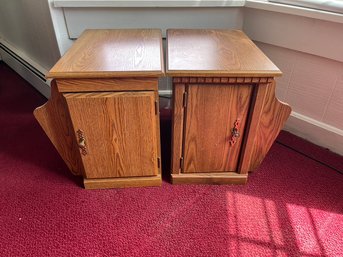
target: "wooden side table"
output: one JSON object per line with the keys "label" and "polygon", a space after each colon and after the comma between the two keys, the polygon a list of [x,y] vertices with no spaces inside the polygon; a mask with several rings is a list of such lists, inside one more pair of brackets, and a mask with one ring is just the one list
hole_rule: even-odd
{"label": "wooden side table", "polygon": [[34,115],[72,172],[76,175],[82,175],[84,179],[84,185],[86,189],[121,187],[150,186],[161,186],[161,172],[158,99],[158,77],[164,74],[161,30],[86,30],[63,57],[56,64],[46,77],[53,78],[51,99],[44,105],[34,110]]}
{"label": "wooden side table", "polygon": [[257,168],[267,153],[291,111],[289,106],[278,101],[275,97],[275,84],[274,77],[282,74],[280,70],[265,56],[243,32],[235,30],[192,30],[174,29],[167,32],[167,75],[173,77],[172,161],[171,174],[173,183],[211,183],[215,184],[238,183],[245,183],[249,172]]}

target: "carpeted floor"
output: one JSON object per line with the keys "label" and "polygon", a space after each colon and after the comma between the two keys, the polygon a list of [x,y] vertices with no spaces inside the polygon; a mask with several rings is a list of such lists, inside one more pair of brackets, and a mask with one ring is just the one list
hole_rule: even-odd
{"label": "carpeted floor", "polygon": [[[0,63],[0,251],[0,256],[147,256],[291,256],[343,256],[343,179],[342,170],[343,158],[287,133],[282,133],[259,169],[250,175],[248,184],[244,186],[181,185],[174,186],[165,181],[161,188],[136,188],[86,191],[82,188],[80,179],[73,177],[32,115],[32,110],[47,101],[4,63]],[[161,114],[164,165],[168,166],[168,154],[170,134],[168,116],[165,109]]]}

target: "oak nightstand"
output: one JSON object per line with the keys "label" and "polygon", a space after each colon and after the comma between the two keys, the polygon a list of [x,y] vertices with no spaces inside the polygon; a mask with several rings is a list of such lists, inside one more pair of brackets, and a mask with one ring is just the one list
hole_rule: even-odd
{"label": "oak nightstand", "polygon": [[172,161],[171,174],[173,183],[211,183],[215,184],[238,183],[245,183],[249,172],[257,168],[267,153],[291,111],[289,106],[278,101],[275,97],[275,84],[274,77],[281,76],[281,72],[255,45],[242,31],[233,30],[172,29],[167,31],[167,75],[172,77],[173,81],[172,153]]}
{"label": "oak nightstand", "polygon": [[164,74],[161,30],[141,29],[143,30],[86,30],[77,40],[69,50],[48,73],[47,77],[53,79],[51,99],[44,105],[34,110],[34,115],[70,169],[74,174],[83,176],[85,189],[121,187],[156,186],[161,185],[161,171],[158,96],[158,78]]}

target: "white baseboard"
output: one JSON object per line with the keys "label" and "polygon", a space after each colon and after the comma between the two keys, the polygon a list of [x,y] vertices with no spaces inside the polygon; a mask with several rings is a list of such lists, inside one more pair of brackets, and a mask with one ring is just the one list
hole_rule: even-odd
{"label": "white baseboard", "polygon": [[291,115],[285,125],[284,130],[288,131],[293,134],[305,139],[317,145],[321,146],[341,155],[343,155],[343,130],[334,127],[324,123],[295,112],[292,112]]}
{"label": "white baseboard", "polygon": [[50,81],[45,79],[45,75],[46,71],[27,57],[18,51],[4,42],[0,38],[0,55],[3,61],[27,81],[43,95],[48,98],[50,97]]}

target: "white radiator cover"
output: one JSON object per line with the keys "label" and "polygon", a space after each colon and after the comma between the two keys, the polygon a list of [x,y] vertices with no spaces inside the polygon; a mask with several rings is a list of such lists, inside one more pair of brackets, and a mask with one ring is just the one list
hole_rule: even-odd
{"label": "white radiator cover", "polygon": [[1,59],[22,77],[27,81],[43,95],[48,98],[50,97],[50,81],[45,79],[46,70],[19,51],[11,46],[6,42],[0,38],[0,53]]}

